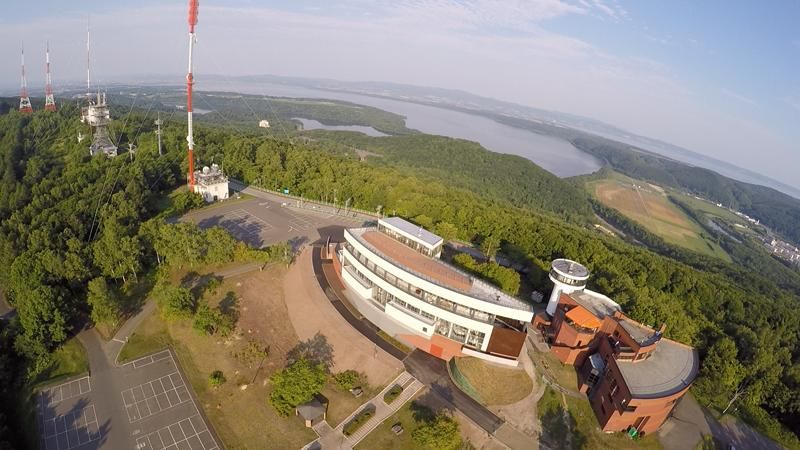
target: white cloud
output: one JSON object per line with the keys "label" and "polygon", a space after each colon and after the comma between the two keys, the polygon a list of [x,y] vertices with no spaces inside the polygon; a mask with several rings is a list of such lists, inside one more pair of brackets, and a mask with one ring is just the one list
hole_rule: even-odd
{"label": "white cloud", "polygon": [[788,95],[790,96],[786,96],[783,100],[786,104],[793,108],[798,112],[800,112],[800,97],[796,96]]}
{"label": "white cloud", "polygon": [[[518,0],[424,0],[375,2],[364,0],[350,0],[331,9],[327,6],[312,12],[260,7],[238,8],[203,4],[200,14],[197,68],[198,88],[202,90],[203,74],[270,74],[354,80],[387,81],[458,89],[528,105],[594,117],[641,134],[659,138],[749,167],[760,168],[790,149],[768,128],[752,121],[734,117],[712,102],[715,96],[692,91],[666,64],[648,59],[615,56],[589,42],[546,30],[543,23],[556,17],[605,15],[612,20],[623,20],[628,15],[612,0],[602,3],[616,13],[608,15],[592,1],[570,3],[553,0],[534,2]],[[121,10],[93,18],[95,41],[93,71],[98,82],[147,74],[173,73],[180,84],[186,61],[186,25],[182,6]],[[0,26],[0,59],[18,61],[18,35],[50,36],[56,84],[67,78],[80,80],[85,72],[83,61],[85,18],[38,19],[22,25]],[[18,67],[10,64],[0,66],[0,80],[18,81]],[[39,89],[43,77],[32,67],[29,85],[32,91]],[[769,169],[773,175],[789,178],[788,163]],[[725,95],[746,103],[752,100],[735,93],[722,91],[716,100]],[[800,111],[800,101],[794,96],[795,106]]]}
{"label": "white cloud", "polygon": [[720,91],[722,94],[739,102],[753,106],[757,103],[752,99],[748,97],[733,91],[726,88],[721,88]]}

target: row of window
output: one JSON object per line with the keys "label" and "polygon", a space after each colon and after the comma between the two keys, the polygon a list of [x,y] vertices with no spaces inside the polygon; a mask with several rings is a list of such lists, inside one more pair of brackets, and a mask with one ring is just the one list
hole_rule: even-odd
{"label": "row of window", "polygon": [[564,284],[572,286],[586,286],[586,280],[576,280],[565,276],[561,274],[554,269],[551,269],[550,276],[554,279]]}
{"label": "row of window", "polygon": [[439,246],[430,249],[418,242],[398,233],[380,223],[377,230],[383,233],[424,255],[432,257],[437,257],[440,250]]}
{"label": "row of window", "polygon": [[[433,332],[466,345],[480,350],[485,338],[485,333],[480,331],[470,329],[437,317],[435,315],[406,302],[383,289],[375,285],[373,299],[383,307],[390,302],[412,313],[435,323]],[[363,277],[358,270],[353,267],[354,271]],[[422,330],[427,333],[427,328]]]}
{"label": "row of window", "polygon": [[403,291],[409,294],[441,309],[447,310],[464,317],[490,324],[494,324],[495,315],[462,305],[443,298],[414,286],[404,280],[398,278],[375,264],[364,256],[348,243],[344,247],[361,262],[366,268],[385,281]]}

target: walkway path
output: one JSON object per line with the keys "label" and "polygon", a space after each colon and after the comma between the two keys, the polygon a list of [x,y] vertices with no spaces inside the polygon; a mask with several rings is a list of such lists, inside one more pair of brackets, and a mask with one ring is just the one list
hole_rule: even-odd
{"label": "walkway path", "polygon": [[[330,427],[326,420],[312,427],[319,436],[318,439],[306,445],[303,449],[313,450],[320,449],[351,449],[388,418],[390,417],[425,386],[407,372],[403,372],[389,384],[378,394],[360,407],[338,425],[335,429]],[[343,427],[352,420],[355,416],[366,408],[374,406],[375,410],[374,415],[355,432],[350,436],[344,436]],[[399,385],[404,388],[402,392],[392,403],[387,405],[384,401],[384,396],[394,385]]]}

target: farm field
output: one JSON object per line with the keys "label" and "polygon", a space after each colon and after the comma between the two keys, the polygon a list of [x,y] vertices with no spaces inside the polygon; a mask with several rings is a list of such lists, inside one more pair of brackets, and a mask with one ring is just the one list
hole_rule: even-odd
{"label": "farm field", "polygon": [[631,179],[615,173],[615,176],[587,183],[587,188],[592,195],[605,205],[615,209],[643,226],[651,232],[661,237],[670,243],[730,262],[730,258],[720,246],[704,236],[703,228],[670,201],[663,189],[641,181]]}

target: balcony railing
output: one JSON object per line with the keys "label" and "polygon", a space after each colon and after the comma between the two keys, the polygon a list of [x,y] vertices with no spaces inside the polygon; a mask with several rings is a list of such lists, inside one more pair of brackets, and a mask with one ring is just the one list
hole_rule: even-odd
{"label": "balcony railing", "polygon": [[[494,315],[470,308],[448,300],[439,297],[432,294],[427,294],[436,299],[434,300],[427,298],[426,291],[412,286],[409,283],[399,280],[392,275],[387,273],[370,262],[349,245],[344,246],[350,253],[354,257],[368,270],[387,283],[400,290],[435,307],[469,319],[488,324],[493,325],[495,321]],[[378,270],[384,272],[385,276],[381,275]],[[390,275],[394,280],[387,279]],[[370,265],[374,266],[375,270],[371,269]],[[487,317],[480,317],[483,315]]]}

